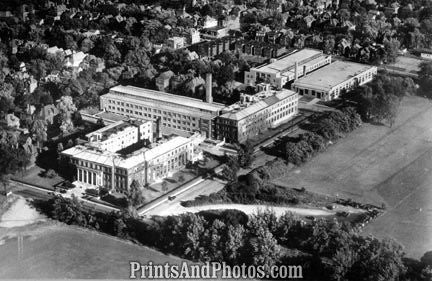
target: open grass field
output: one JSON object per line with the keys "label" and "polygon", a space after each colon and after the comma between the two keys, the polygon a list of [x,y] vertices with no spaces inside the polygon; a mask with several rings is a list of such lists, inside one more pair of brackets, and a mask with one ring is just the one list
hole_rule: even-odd
{"label": "open grass field", "polygon": [[356,201],[380,205],[384,202],[388,207],[387,212],[381,217],[366,227],[364,232],[373,234],[380,237],[390,236],[403,244],[409,256],[418,257],[428,250],[432,250],[432,103],[428,100],[417,97],[406,97],[403,102],[397,119],[393,128],[366,124],[304,165],[293,169],[283,178],[273,181],[277,184],[290,187],[300,187],[304,186],[307,190],[352,199]]}
{"label": "open grass field", "polygon": [[[9,279],[13,278],[38,279],[52,278],[57,279],[71,278],[82,279],[92,278],[99,279],[109,278],[114,279],[129,279],[129,261],[139,261],[144,264],[150,261],[158,264],[171,263],[180,264],[181,259],[161,253],[149,248],[141,246],[90,230],[58,224],[43,223],[45,224],[15,228],[7,232],[0,227],[0,234],[4,237],[5,231],[10,238],[0,238],[0,277]],[[23,237],[23,248],[22,253],[18,254],[17,236],[19,232]]]}

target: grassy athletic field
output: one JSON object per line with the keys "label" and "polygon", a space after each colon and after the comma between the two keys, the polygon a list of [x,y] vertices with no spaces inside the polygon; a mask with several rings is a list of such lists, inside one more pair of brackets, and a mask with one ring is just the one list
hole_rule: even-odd
{"label": "grassy athletic field", "polygon": [[403,100],[397,120],[392,128],[370,124],[366,124],[322,153],[306,164],[291,171],[285,177],[273,181],[280,185],[292,187],[299,187],[303,186],[308,190],[352,199],[358,201],[380,205],[384,202],[389,208],[384,215],[365,228],[365,233],[371,233],[380,237],[391,236],[404,245],[409,256],[418,257],[428,250],[432,250],[432,104],[429,100],[417,97],[408,97]]}
{"label": "grassy athletic field", "polygon": [[[89,278],[102,279],[108,278],[113,279],[128,279],[130,266],[128,261],[138,261],[144,264],[150,261],[159,264],[171,263],[180,264],[181,259],[167,255],[146,247],[140,246],[106,235],[97,232],[58,223],[45,223],[41,225],[32,225],[8,230],[8,239],[1,238],[0,249],[0,277],[9,279],[13,278],[36,279],[54,278],[59,279],[68,278],[85,279]],[[18,244],[16,236],[20,232],[23,237],[23,247],[22,254],[18,255]],[[6,230],[0,228],[0,234]]]}

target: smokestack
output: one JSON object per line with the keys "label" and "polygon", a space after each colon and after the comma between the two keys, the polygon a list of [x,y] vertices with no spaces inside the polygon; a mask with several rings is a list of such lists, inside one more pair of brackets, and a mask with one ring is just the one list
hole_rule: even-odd
{"label": "smokestack", "polygon": [[207,73],[206,76],[206,102],[209,103],[213,103],[212,90],[212,73]]}
{"label": "smokestack", "polygon": [[298,61],[296,61],[295,64],[295,78],[293,79],[298,80]]}
{"label": "smokestack", "polygon": [[303,67],[303,76],[306,76],[307,72],[307,67],[305,64]]}
{"label": "smokestack", "polygon": [[156,138],[157,140],[162,138],[161,125],[161,117],[158,117],[156,121]]}

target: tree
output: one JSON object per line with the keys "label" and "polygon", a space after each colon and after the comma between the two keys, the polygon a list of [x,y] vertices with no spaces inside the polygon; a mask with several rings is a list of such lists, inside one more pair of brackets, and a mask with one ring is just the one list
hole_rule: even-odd
{"label": "tree", "polygon": [[384,43],[384,47],[386,52],[386,62],[389,63],[394,62],[397,56],[398,56],[398,52],[400,48],[400,43],[397,39],[393,38],[392,38],[389,40],[385,39],[383,43]]}
{"label": "tree", "polygon": [[163,192],[167,192],[168,190],[168,183],[165,181],[163,181],[161,185],[162,186],[162,190]]}
{"label": "tree", "polygon": [[206,249],[205,260],[214,261],[223,261],[223,237],[226,227],[225,223],[218,219],[215,219],[204,237],[205,249]]}
{"label": "tree", "polygon": [[45,120],[37,119],[35,119],[31,127],[31,131],[36,138],[38,148],[39,147],[40,148],[47,139],[47,124]]}
{"label": "tree", "polygon": [[185,180],[184,176],[181,174],[178,179],[180,183],[183,183]]}
{"label": "tree", "polygon": [[239,170],[240,166],[239,168],[238,160],[231,156],[227,156],[227,158],[225,162],[225,166],[223,170],[222,169],[222,174],[225,179],[230,182],[237,182],[238,179],[237,174]]}
{"label": "tree", "polygon": [[250,264],[256,266],[264,266],[264,270],[267,272],[270,272],[270,268],[278,263],[281,256],[281,249],[276,240],[267,227],[261,230],[263,231],[258,232],[256,237],[249,238],[251,262]]}
{"label": "tree", "polygon": [[72,97],[68,96],[62,96],[60,99],[59,103],[57,104],[57,108],[59,111],[61,125],[60,127],[63,133],[66,133],[72,131],[74,127],[72,121],[72,114],[78,110],[73,102]]}
{"label": "tree", "polygon": [[424,62],[420,64],[419,79],[419,84],[420,88],[419,89],[421,94],[422,94],[426,97],[431,98],[432,96],[432,62]]}
{"label": "tree", "polygon": [[391,240],[385,240],[381,241],[375,238],[367,237],[357,237],[359,245],[358,251],[359,257],[347,274],[348,279],[354,280],[377,281],[394,281],[399,280],[399,276],[405,272],[406,268],[403,263],[404,252],[403,251],[402,246]]}
{"label": "tree", "polygon": [[9,182],[10,176],[17,172],[22,170],[27,167],[30,157],[21,147],[16,146],[12,146],[6,143],[0,143],[0,180],[3,184],[5,191]]}
{"label": "tree", "polygon": [[99,127],[104,127],[105,126],[104,122],[102,118],[99,118],[96,123]]}
{"label": "tree", "polygon": [[241,145],[237,146],[238,156],[238,162],[240,167],[245,168],[249,166],[252,162],[253,160],[253,156],[254,146],[248,141],[247,141],[243,144],[239,144]]}
{"label": "tree", "polygon": [[240,224],[235,225],[228,225],[226,237],[226,241],[223,249],[224,259],[229,263],[234,264],[238,263],[241,255],[244,244],[245,228]]}
{"label": "tree", "polygon": [[127,192],[127,196],[129,204],[135,207],[139,206],[143,204],[145,200],[142,194],[141,188],[139,183],[138,181],[134,179],[131,184],[130,187]]}

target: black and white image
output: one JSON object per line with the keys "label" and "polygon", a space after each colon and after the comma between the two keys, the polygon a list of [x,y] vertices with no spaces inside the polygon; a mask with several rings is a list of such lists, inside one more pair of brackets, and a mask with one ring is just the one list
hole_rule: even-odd
{"label": "black and white image", "polygon": [[432,281],[432,0],[0,0],[0,279],[245,280],[370,281]]}

